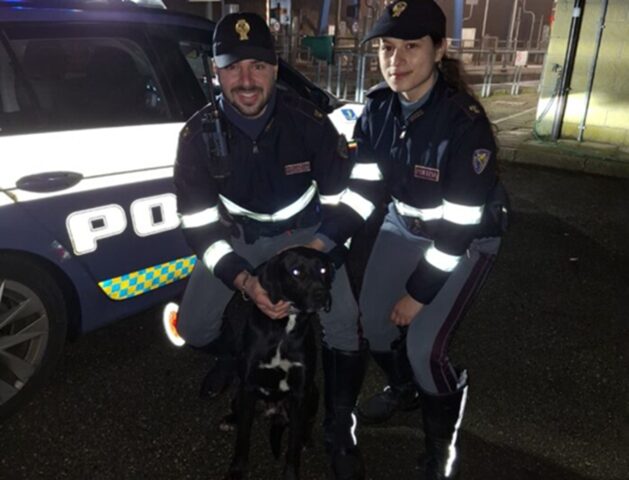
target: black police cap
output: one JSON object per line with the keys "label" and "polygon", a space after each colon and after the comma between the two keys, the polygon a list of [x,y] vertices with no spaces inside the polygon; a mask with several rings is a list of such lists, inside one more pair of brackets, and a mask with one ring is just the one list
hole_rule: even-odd
{"label": "black police cap", "polygon": [[213,36],[213,54],[217,67],[223,68],[238,61],[248,59],[256,59],[273,65],[277,64],[277,56],[275,51],[273,38],[266,22],[257,14],[244,12],[225,15],[216,25]]}
{"label": "black police cap", "polygon": [[434,35],[444,39],[446,32],[446,18],[440,7],[432,0],[405,0],[403,1],[396,1],[388,5],[383,13],[376,21],[371,30],[363,39],[362,43],[378,37],[389,37],[407,40],[419,39],[427,35]]}

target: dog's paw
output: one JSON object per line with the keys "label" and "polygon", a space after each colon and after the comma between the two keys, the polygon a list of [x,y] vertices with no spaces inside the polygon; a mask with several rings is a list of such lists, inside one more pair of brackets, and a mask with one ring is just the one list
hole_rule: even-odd
{"label": "dog's paw", "polygon": [[236,416],[233,414],[229,414],[224,416],[221,420],[219,424],[219,430],[223,432],[230,432],[235,431],[236,427]]}

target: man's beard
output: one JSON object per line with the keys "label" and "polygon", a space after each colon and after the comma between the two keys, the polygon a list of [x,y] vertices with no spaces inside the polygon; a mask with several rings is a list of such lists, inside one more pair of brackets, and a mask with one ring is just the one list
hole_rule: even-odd
{"label": "man's beard", "polygon": [[[259,87],[237,87],[231,90],[232,104],[243,116],[250,117],[257,117],[263,112],[268,102],[268,96],[265,97],[263,89]],[[259,99],[258,103],[251,105],[237,103],[236,98],[239,93],[248,93],[250,92],[257,92],[259,95]]]}

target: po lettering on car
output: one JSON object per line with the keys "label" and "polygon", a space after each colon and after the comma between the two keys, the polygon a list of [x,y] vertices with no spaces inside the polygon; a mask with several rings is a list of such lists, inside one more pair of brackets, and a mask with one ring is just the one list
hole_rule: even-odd
{"label": "po lettering on car", "polygon": [[[128,223],[127,216],[123,207],[117,204],[111,204],[72,212],[66,219],[66,227],[72,246],[73,252],[77,255],[84,255],[97,250],[99,241],[122,234],[127,229]],[[175,194],[170,193],[137,199],[131,203],[129,210],[131,223],[135,234],[140,237],[146,237],[166,232],[178,228],[180,222],[177,214]]]}

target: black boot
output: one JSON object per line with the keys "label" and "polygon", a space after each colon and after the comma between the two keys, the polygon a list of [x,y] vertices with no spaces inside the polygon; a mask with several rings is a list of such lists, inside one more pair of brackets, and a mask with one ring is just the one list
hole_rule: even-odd
{"label": "black boot", "polygon": [[392,350],[385,352],[370,352],[376,364],[386,373],[388,384],[383,391],[362,402],[356,410],[360,420],[368,424],[375,424],[387,421],[398,411],[408,411],[418,409],[420,405],[418,392],[413,380],[414,376],[407,356],[405,336],[392,343]]}
{"label": "black boot", "polygon": [[324,425],[326,449],[330,457],[334,480],[363,480],[365,476],[364,463],[358,447],[355,435],[356,421],[353,411],[364,378],[366,361],[364,348],[357,352],[350,352],[333,349],[322,346],[322,361],[324,373],[325,389],[325,414]]}
{"label": "black boot", "polygon": [[207,398],[212,399],[221,395],[231,384],[235,376],[236,370],[236,359],[232,356],[227,355],[225,356],[219,356],[215,357],[215,362],[210,370],[203,379],[199,394],[201,398]]}
{"label": "black boot", "polygon": [[460,461],[459,434],[459,429],[463,417],[467,395],[468,386],[464,384],[457,392],[445,395],[429,395],[422,391],[421,398],[425,438],[426,456],[424,467],[426,480],[437,480],[454,479],[458,474]]}
{"label": "black boot", "polygon": [[211,355],[214,359],[214,363],[204,378],[200,390],[200,398],[215,398],[219,396],[232,384],[237,372],[237,361],[233,351],[233,342],[228,338],[221,336],[201,349]]}

